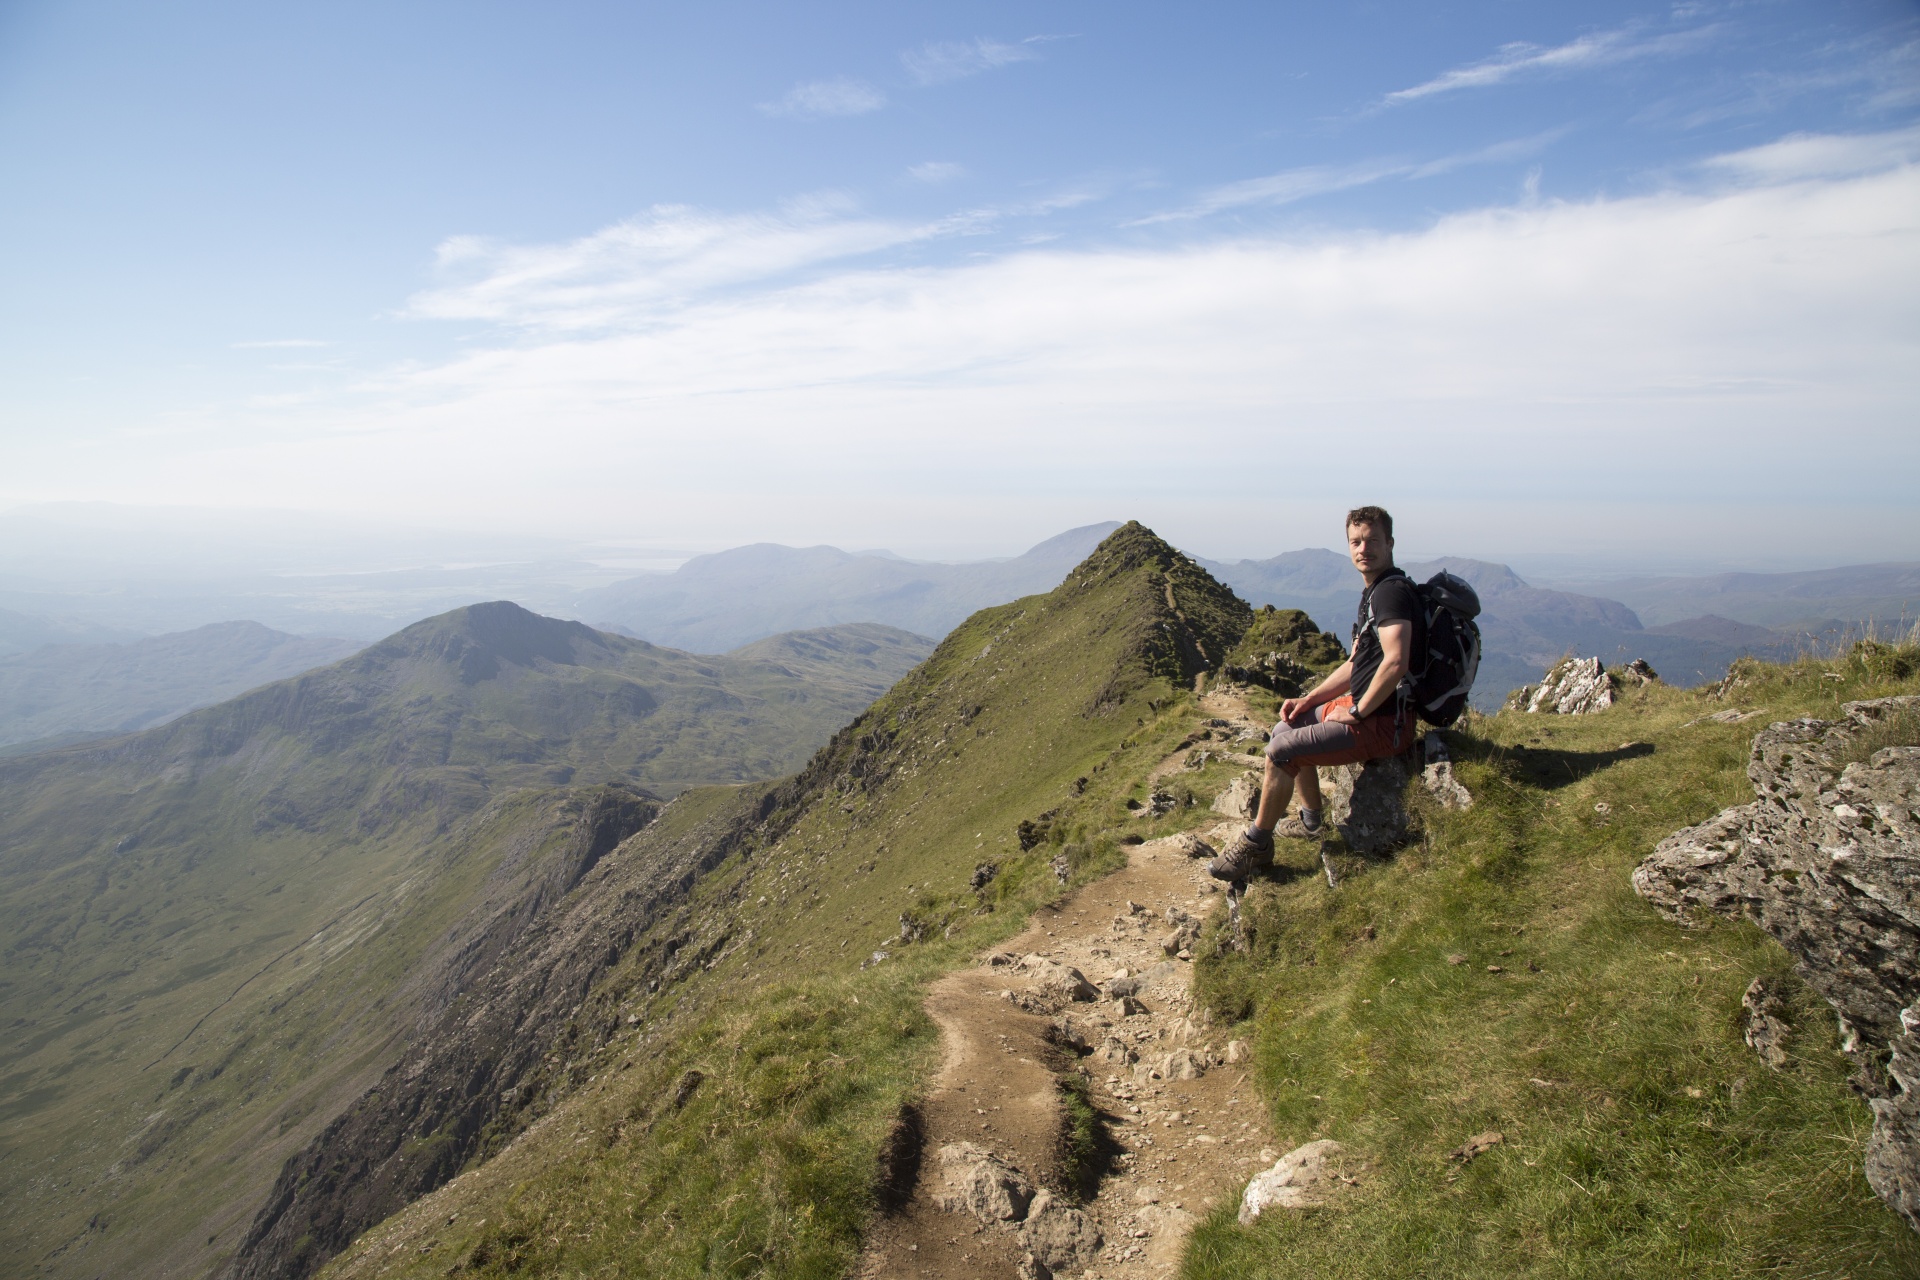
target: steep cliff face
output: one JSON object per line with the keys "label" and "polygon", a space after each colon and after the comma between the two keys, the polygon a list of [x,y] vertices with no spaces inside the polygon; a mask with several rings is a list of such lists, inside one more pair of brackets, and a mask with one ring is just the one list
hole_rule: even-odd
{"label": "steep cliff face", "polygon": [[1920,1231],[1920,745],[1872,746],[1920,710],[1920,696],[1846,703],[1844,721],[1805,719],[1775,724],[1755,737],[1748,772],[1759,798],[1665,839],[1633,875],[1640,895],[1684,924],[1696,909],[1753,919],[1790,951],[1806,981],[1832,1004],[1841,1022],[1844,1049],[1860,1068],[1855,1081],[1870,1099],[1876,1121],[1864,1161],[1872,1188]]}

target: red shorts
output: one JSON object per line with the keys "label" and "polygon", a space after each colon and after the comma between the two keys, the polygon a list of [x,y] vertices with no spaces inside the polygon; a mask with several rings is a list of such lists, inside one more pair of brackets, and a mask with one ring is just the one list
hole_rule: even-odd
{"label": "red shorts", "polygon": [[1276,725],[1266,749],[1267,757],[1291,776],[1296,776],[1300,767],[1351,764],[1399,754],[1413,745],[1415,721],[1404,699],[1396,697],[1391,705],[1354,725],[1327,721],[1326,716],[1335,709],[1351,709],[1355,703],[1351,695],[1344,695]]}

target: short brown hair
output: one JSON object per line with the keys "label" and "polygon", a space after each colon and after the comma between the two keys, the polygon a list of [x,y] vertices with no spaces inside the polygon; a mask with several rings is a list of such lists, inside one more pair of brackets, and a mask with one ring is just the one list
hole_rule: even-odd
{"label": "short brown hair", "polygon": [[1393,539],[1393,523],[1391,515],[1381,507],[1373,505],[1357,507],[1347,513],[1346,526],[1350,527],[1357,524],[1381,528],[1389,539]]}

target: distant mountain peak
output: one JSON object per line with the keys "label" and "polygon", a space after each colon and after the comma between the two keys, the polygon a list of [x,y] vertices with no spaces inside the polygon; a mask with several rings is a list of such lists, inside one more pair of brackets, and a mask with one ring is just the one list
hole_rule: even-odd
{"label": "distant mountain peak", "polygon": [[1097,545],[1123,526],[1121,522],[1106,521],[1067,530],[1030,547],[1020,558],[1045,559],[1071,555],[1085,556],[1087,547]]}
{"label": "distant mountain peak", "polygon": [[503,664],[527,668],[542,660],[560,666],[578,665],[581,645],[606,650],[613,638],[581,623],[542,616],[510,601],[493,601],[461,607],[413,624],[365,652],[371,661],[404,657],[438,661],[458,667],[463,683],[470,684],[497,676]]}

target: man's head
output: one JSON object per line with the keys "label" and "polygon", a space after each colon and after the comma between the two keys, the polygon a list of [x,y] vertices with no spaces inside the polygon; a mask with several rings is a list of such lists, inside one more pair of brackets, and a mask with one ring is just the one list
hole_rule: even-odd
{"label": "man's head", "polygon": [[1346,532],[1350,558],[1368,584],[1393,567],[1393,552],[1392,517],[1379,506],[1362,506],[1349,512],[1346,521]]}

